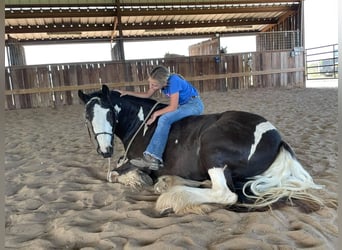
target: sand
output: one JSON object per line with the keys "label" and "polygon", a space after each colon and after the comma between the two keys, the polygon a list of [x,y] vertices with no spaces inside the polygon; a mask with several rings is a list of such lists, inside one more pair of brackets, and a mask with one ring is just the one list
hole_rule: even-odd
{"label": "sand", "polygon": [[[6,182],[5,213],[6,217],[5,240],[6,249],[183,249],[337,249],[338,228],[336,208],[326,206],[314,213],[305,213],[297,207],[286,206],[278,209],[261,212],[237,213],[220,207],[205,215],[190,214],[182,216],[171,214],[161,217],[154,209],[156,197],[151,188],[137,191],[117,183],[106,182],[107,160],[98,155],[90,142],[84,125],[82,104],[53,108],[44,108],[25,110],[5,111],[5,176]],[[201,94],[206,106],[206,114],[228,110],[242,110],[261,114],[272,122],[280,131],[284,138],[294,149],[300,161],[313,177],[315,182],[326,187],[320,194],[322,198],[337,198],[337,185],[338,181],[337,158],[338,146],[337,141],[338,105],[337,88],[317,89],[255,89],[230,91],[225,93],[211,92]],[[122,148],[117,141],[116,154],[112,162],[122,153]]]}

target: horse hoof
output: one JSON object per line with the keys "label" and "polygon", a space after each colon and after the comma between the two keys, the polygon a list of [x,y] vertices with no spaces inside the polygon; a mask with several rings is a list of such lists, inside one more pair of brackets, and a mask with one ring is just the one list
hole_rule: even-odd
{"label": "horse hoof", "polygon": [[238,199],[238,198],[237,194],[233,193],[229,195],[226,199],[227,205],[231,205],[236,203]]}
{"label": "horse hoof", "polygon": [[118,182],[119,173],[118,172],[113,170],[114,171],[109,171],[107,174],[107,181],[111,183],[115,183]]}
{"label": "horse hoof", "polygon": [[145,173],[141,171],[138,171],[139,174],[141,178],[141,182],[148,186],[152,186],[153,185],[153,181],[151,177]]}
{"label": "horse hoof", "polygon": [[168,176],[162,176],[160,177],[159,177],[157,182],[154,186],[154,191],[156,194],[160,194],[165,192],[171,187],[172,177]]}
{"label": "horse hoof", "polygon": [[159,210],[159,214],[162,216],[165,216],[173,212],[173,209],[171,208],[166,208],[160,211]]}
{"label": "horse hoof", "polygon": [[162,182],[162,183],[159,182],[155,184],[154,187],[154,191],[156,194],[160,194],[167,191],[168,190],[168,186],[164,184],[167,184],[165,183]]}

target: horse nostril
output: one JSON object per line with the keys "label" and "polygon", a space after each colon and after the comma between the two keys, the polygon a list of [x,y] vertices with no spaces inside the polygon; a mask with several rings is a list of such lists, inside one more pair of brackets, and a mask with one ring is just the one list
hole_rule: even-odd
{"label": "horse nostril", "polygon": [[112,156],[113,152],[113,147],[108,147],[107,146],[106,151],[105,153],[102,153],[102,156],[105,158],[110,158]]}
{"label": "horse nostril", "polygon": [[107,152],[105,153],[104,153],[101,155],[105,158],[109,158],[113,155],[112,154],[111,152]]}
{"label": "horse nostril", "polygon": [[113,147],[108,147],[107,150],[108,153],[113,154]]}

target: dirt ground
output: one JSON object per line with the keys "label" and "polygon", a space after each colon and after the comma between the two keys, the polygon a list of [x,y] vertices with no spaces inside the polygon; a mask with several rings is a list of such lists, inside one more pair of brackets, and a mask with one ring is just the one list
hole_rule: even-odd
{"label": "dirt ground", "polygon": [[[5,204],[6,222],[5,235],[6,249],[140,249],[330,249],[337,249],[338,229],[336,208],[326,207],[314,213],[304,213],[297,207],[286,206],[272,211],[261,212],[239,213],[220,208],[205,215],[190,214],[182,216],[170,215],[162,217],[154,211],[156,195],[152,192],[152,188],[137,192],[117,183],[106,182],[107,160],[101,158],[90,143],[84,123],[84,112],[82,104],[63,107],[5,111],[5,165],[6,191]],[[215,92],[201,93],[208,113],[219,112],[227,110],[242,110],[256,113],[265,117],[277,127],[286,141],[292,146],[302,164],[313,177],[314,181],[326,187],[321,193],[323,198],[337,198],[338,169],[337,162],[337,115],[338,105],[337,88],[311,88],[303,89],[261,89],[235,90],[222,93]],[[116,157],[122,154],[122,149],[117,142]]]}

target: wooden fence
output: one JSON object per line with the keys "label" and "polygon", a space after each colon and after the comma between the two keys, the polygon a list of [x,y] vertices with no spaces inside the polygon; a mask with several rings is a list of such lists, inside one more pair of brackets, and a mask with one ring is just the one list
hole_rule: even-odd
{"label": "wooden fence", "polygon": [[141,91],[148,87],[146,79],[149,72],[154,65],[162,64],[170,68],[170,71],[181,74],[202,92],[209,91],[226,91],[230,89],[238,89],[254,87],[305,87],[304,51],[295,56],[289,51],[276,51],[272,52],[259,52],[247,53],[214,55],[141,60],[131,60],[124,62],[101,62],[56,64],[29,66],[14,66],[6,68],[5,87],[5,109],[31,108],[64,105],[71,105],[79,102],[77,90],[99,90],[102,84],[107,84],[110,88],[133,89],[137,91]]}

